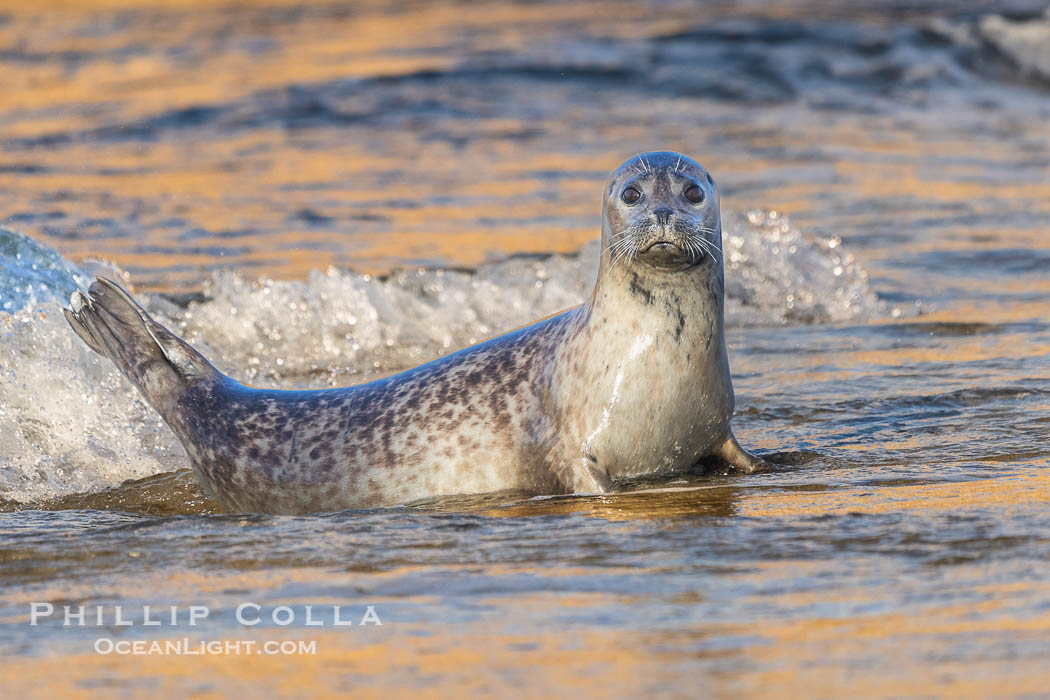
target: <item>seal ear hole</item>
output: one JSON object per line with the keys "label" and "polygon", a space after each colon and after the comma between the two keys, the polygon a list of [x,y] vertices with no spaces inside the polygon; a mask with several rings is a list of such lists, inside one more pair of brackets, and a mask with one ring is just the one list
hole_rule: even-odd
{"label": "seal ear hole", "polygon": [[626,187],[621,194],[622,201],[629,205],[633,205],[639,201],[641,197],[641,193],[636,187]]}
{"label": "seal ear hole", "polygon": [[698,204],[703,201],[704,197],[703,190],[698,185],[694,184],[686,187],[683,191],[684,197],[690,202],[694,204]]}

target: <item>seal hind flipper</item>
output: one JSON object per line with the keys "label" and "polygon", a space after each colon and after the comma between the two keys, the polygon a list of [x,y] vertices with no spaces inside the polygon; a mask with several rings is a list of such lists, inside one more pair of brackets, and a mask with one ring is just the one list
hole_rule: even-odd
{"label": "seal hind flipper", "polygon": [[178,395],[185,381],[200,377],[220,376],[218,371],[198,352],[154,320],[129,294],[113,281],[98,277],[91,285],[87,296],[78,290],[71,296],[71,308],[64,309],[64,315],[77,335],[92,349],[111,360],[143,393],[158,410],[171,398]]}
{"label": "seal hind flipper", "polygon": [[74,309],[67,308],[63,308],[63,313],[67,321],[76,333],[92,350],[101,355],[106,355],[105,351],[96,338],[92,334],[85,322],[79,318],[80,308],[77,308],[83,305],[85,297],[77,290],[70,299]]}

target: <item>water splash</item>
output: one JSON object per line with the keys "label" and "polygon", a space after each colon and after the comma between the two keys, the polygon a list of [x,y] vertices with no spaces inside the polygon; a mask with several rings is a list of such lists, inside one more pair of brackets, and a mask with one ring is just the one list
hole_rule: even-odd
{"label": "water splash", "polygon": [[15,231],[0,227],[0,311],[12,313],[21,309],[34,308],[42,301],[68,297],[79,286],[83,286],[88,279],[75,267],[47,245]]}

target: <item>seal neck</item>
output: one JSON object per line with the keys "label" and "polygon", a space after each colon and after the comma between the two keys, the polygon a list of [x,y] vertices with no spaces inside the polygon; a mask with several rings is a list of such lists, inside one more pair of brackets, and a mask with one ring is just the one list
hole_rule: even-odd
{"label": "seal neck", "polygon": [[623,307],[645,307],[659,302],[667,312],[679,307],[682,311],[700,311],[716,322],[721,335],[724,313],[724,269],[721,249],[722,237],[720,216],[716,216],[716,238],[718,245],[706,251],[704,256],[693,266],[682,269],[671,269],[656,267],[636,259],[614,258],[609,246],[612,238],[607,221],[603,216],[602,237],[602,248],[597,279],[591,298],[592,309],[597,309],[611,302]]}
{"label": "seal neck", "polygon": [[712,347],[724,347],[724,289],[721,259],[708,259],[686,270],[672,271],[655,268],[640,263],[610,265],[608,260],[603,259],[596,284],[589,302],[591,321],[603,325],[608,323],[630,333],[666,330],[679,338],[683,327],[693,341],[708,343],[715,341]]}

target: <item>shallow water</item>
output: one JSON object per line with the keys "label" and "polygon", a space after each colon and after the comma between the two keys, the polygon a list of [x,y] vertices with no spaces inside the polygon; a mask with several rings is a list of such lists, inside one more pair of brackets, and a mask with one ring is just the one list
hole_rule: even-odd
{"label": "shallow water", "polygon": [[[9,695],[225,694],[264,678],[270,695],[397,690],[574,692],[825,696],[1034,695],[1046,693],[1050,611],[1050,475],[1050,97],[1038,4],[879,4],[865,12],[805,4],[683,6],[672,3],[471,5],[470,11],[408,4],[298,7],[269,2],[231,10],[196,4],[102,1],[44,11],[0,4],[0,145],[0,223],[22,234],[0,231],[0,388],[0,681]],[[289,517],[226,514],[199,494],[175,440],[127,383],[68,332],[57,306],[104,258],[123,269],[154,311],[239,378],[274,387],[349,383],[397,370],[578,302],[592,281],[601,186],[609,170],[634,152],[667,147],[694,154],[719,180],[725,214],[729,335],[740,442],[782,464],[776,473],[748,477],[694,476],[624,485],[627,494],[530,499],[513,494],[459,497],[382,510]],[[163,640],[316,639],[316,655],[126,656],[95,654],[97,638]],[[108,607],[104,626],[28,625],[31,602]],[[111,605],[142,623],[142,606],[209,606],[203,625],[114,626]],[[339,604],[357,621],[372,604],[383,626],[304,626],[305,608]],[[233,616],[243,601],[294,608],[298,623],[244,627]]]}

